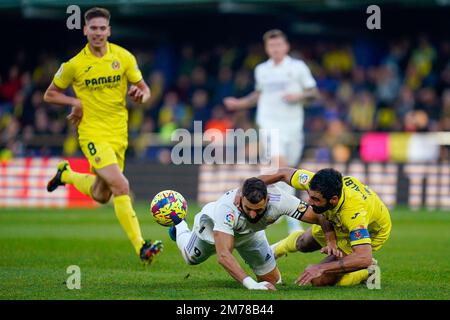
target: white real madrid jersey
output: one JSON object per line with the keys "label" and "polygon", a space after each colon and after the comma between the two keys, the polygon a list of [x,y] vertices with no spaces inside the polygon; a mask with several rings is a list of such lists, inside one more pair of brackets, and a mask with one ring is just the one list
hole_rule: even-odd
{"label": "white real madrid jersey", "polygon": [[268,190],[269,200],[266,211],[263,216],[258,222],[254,223],[247,220],[244,213],[241,213],[237,207],[233,204],[237,189],[235,189],[227,192],[215,202],[211,202],[205,205],[200,213],[197,214],[195,218],[194,229],[201,239],[214,244],[214,238],[213,231],[219,231],[238,237],[251,234],[264,229],[282,216],[287,215],[299,219],[302,217],[307,207],[306,203],[273,185],[269,185]]}
{"label": "white real madrid jersey", "polygon": [[285,127],[302,129],[304,118],[303,104],[299,103],[288,103],[283,100],[283,95],[300,93],[307,89],[316,87],[316,82],[311,73],[309,68],[303,61],[287,56],[277,65],[270,59],[258,65],[255,69],[255,89],[261,93],[258,102],[256,120],[258,125],[262,128],[287,128]]}

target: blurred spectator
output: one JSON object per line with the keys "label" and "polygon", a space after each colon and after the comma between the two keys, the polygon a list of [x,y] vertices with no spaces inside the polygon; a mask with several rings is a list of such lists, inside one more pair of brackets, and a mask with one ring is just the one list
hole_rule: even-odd
{"label": "blurred spectator", "polygon": [[373,129],[373,121],[375,113],[375,103],[372,94],[367,91],[364,91],[357,94],[354,99],[350,106],[349,115],[349,122],[353,130],[358,131],[369,131]]}
{"label": "blurred spectator", "polygon": [[429,125],[429,129],[435,132],[438,128],[437,124],[441,117],[441,111],[438,102],[435,90],[430,87],[426,88],[422,88],[418,93],[418,102],[415,109],[418,110],[422,110],[426,113],[428,118],[430,122]]}
{"label": "blurred spectator", "polygon": [[229,129],[233,128],[233,124],[226,112],[224,107],[221,105],[215,105],[212,110],[212,115],[211,117],[206,123],[204,130],[212,129],[216,129],[222,132],[222,133],[226,133],[226,130]]}
{"label": "blurred spectator", "polygon": [[383,104],[391,104],[396,98],[398,94],[401,85],[400,80],[397,76],[393,68],[388,65],[382,65],[378,70],[377,74],[376,89],[376,96],[379,102]]}
{"label": "blurred spectator", "polygon": [[400,123],[399,124],[399,128],[396,129],[401,131],[403,126],[400,124],[404,123],[404,121],[406,114],[415,109],[415,102],[414,93],[408,86],[404,86],[400,89],[400,93],[397,100],[395,104],[396,116]]}
{"label": "blurred spectator", "polygon": [[194,50],[192,46],[190,45],[184,45],[181,50],[181,61],[180,66],[177,74],[181,74],[190,75],[197,64],[197,62],[194,57]]}
{"label": "blurred spectator", "polygon": [[193,121],[201,121],[204,125],[210,118],[211,112],[211,108],[209,104],[209,99],[207,90],[199,89],[195,91],[194,92],[192,98],[191,104],[193,109],[193,120],[191,126],[192,128],[193,124]]}
{"label": "blurred spectator", "polygon": [[[352,154],[353,148],[346,148],[346,142],[332,141],[331,135],[340,131],[336,129],[340,125],[344,136],[350,131],[361,133],[372,130],[421,132],[426,131],[450,131],[450,41],[446,39],[433,42],[424,34],[416,38],[406,37],[373,43],[371,48],[388,49],[372,64],[359,63],[365,60],[357,42],[351,45],[322,40],[299,44],[292,41],[293,55],[301,56],[310,66],[323,98],[305,109],[305,129],[308,133],[307,144],[323,143],[317,151],[305,150],[305,155],[328,161],[342,161]],[[156,161],[167,161],[167,153],[150,153],[145,150],[154,132],[167,144],[174,130],[181,128],[191,129],[193,120],[204,121],[204,129],[215,128],[223,132],[228,128],[251,128],[255,109],[234,113],[231,118],[219,104],[224,96],[245,96],[254,89],[254,80],[250,70],[266,58],[258,38],[253,44],[226,43],[203,45],[185,44],[179,47],[163,45],[138,50],[136,55],[143,75],[149,82],[152,94],[150,102],[145,105],[128,103],[129,111],[130,145],[135,146],[135,154],[139,157],[153,156]],[[41,96],[67,53],[26,52],[22,50],[17,52],[15,62],[5,68],[0,76],[0,149],[4,159],[11,156],[48,154],[55,151],[51,148],[39,148],[32,145],[43,135],[58,136],[64,143],[62,148],[65,155],[76,155],[80,151],[74,146],[77,138],[66,119],[71,109],[45,104]]]}
{"label": "blurred spectator", "polygon": [[9,73],[8,79],[3,83],[0,83],[0,98],[5,100],[8,102],[12,103],[14,99],[15,96],[21,88],[22,84],[22,82],[20,78],[19,70],[18,66],[15,65],[10,68]]}
{"label": "blurred spectator", "polygon": [[233,74],[231,68],[225,66],[220,68],[217,81],[214,92],[214,97],[212,102],[216,104],[216,103],[220,103],[223,99],[224,98],[233,94]]}
{"label": "blurred spectator", "polygon": [[191,119],[191,113],[186,104],[180,101],[178,95],[175,90],[170,90],[165,94],[164,99],[163,105],[159,113],[158,124],[160,128],[168,124],[173,123],[177,129],[177,127],[189,127]]}

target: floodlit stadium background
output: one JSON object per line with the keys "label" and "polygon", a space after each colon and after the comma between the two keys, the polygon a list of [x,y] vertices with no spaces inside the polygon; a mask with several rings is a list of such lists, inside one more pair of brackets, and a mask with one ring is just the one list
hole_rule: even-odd
{"label": "floodlit stadium background", "polygon": [[[318,83],[322,98],[307,107],[305,123],[306,143],[301,166],[313,170],[333,165],[347,174],[355,175],[374,188],[389,205],[407,204],[411,207],[450,208],[450,167],[449,163],[450,97],[450,49],[448,16],[450,7],[443,1],[381,1],[381,30],[367,30],[367,1],[157,1],[104,1],[94,3],[112,10],[112,36],[110,40],[127,48],[137,56],[142,72],[152,91],[151,103],[143,107],[129,103],[130,115],[129,132],[130,144],[125,171],[137,199],[147,201],[162,188],[177,189],[188,198],[202,203],[213,200],[224,191],[237,185],[243,178],[258,173],[256,166],[204,165],[173,165],[170,158],[171,134],[177,127],[192,130],[193,120],[202,120],[204,129],[250,128],[254,126],[254,110],[229,113],[222,106],[222,98],[229,95],[242,97],[253,89],[253,68],[266,58],[260,37],[270,28],[280,28],[288,34],[292,48],[292,56],[305,59]],[[91,202],[70,189],[59,190],[55,196],[46,193],[44,187],[58,160],[65,156],[75,163],[82,154],[77,144],[75,130],[64,120],[70,109],[47,105],[41,97],[60,64],[75,54],[86,43],[81,30],[69,30],[66,25],[68,1],[3,1],[0,5],[0,26],[5,47],[0,54],[0,206],[92,206]],[[81,1],[77,4],[84,10],[92,6],[93,2]]]}

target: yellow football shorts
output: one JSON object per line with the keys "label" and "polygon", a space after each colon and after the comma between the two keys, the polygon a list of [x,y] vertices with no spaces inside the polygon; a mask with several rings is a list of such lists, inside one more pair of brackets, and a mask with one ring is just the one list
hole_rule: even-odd
{"label": "yellow football shorts", "polygon": [[91,172],[94,172],[94,169],[99,169],[103,168],[112,164],[118,164],[122,173],[124,168],[125,154],[128,144],[127,142],[120,142],[116,141],[112,142],[99,141],[95,139],[80,139],[80,146],[82,151],[88,160],[90,165]]}
{"label": "yellow football shorts", "polygon": [[[353,251],[350,242],[350,236],[349,232],[345,233],[339,230],[335,230],[337,241],[337,245],[341,250],[347,254],[351,254]],[[389,238],[390,228],[388,233],[384,232],[372,233],[370,234],[372,250],[377,252],[387,240]],[[322,247],[326,246],[326,238],[324,233],[320,225],[315,225],[315,223],[312,227],[312,236],[320,245]]]}

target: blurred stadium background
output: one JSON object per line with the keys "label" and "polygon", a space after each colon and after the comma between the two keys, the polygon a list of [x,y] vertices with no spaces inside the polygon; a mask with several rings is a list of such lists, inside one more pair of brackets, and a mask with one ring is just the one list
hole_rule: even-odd
{"label": "blurred stadium background", "polygon": [[[130,125],[126,172],[138,200],[146,200],[164,187],[177,189],[190,199],[206,202],[216,198],[222,191],[233,187],[244,177],[257,172],[255,167],[172,165],[170,157],[171,133],[178,128],[192,129],[193,120],[203,120],[204,129],[250,128],[254,126],[254,110],[230,113],[223,108],[222,98],[229,95],[242,96],[253,90],[253,68],[266,59],[261,40],[263,32],[276,26],[289,34],[293,56],[303,58],[311,69],[321,91],[321,99],[306,107],[305,123],[306,143],[301,165],[312,170],[334,164],[346,173],[356,175],[375,188],[390,205],[407,204],[413,207],[450,208],[449,130],[450,126],[450,79],[449,2],[444,0],[428,1],[379,1],[382,11],[382,30],[368,30],[366,25],[368,1],[190,1],[180,0],[148,1],[96,1],[94,5],[104,5],[112,11],[112,36],[110,40],[124,46],[137,55],[142,71],[152,90],[152,101],[143,107],[129,103]],[[77,159],[83,155],[77,145],[76,134],[65,119],[69,109],[45,104],[43,94],[60,64],[75,54],[85,43],[82,31],[66,29],[68,1],[6,1],[0,3],[0,26],[5,47],[1,52],[0,87],[0,206],[29,205],[73,206],[90,204],[73,190],[50,197],[42,187],[60,156]],[[82,10],[92,6],[93,2],[79,1]]]}
{"label": "blurred stadium background", "polygon": [[[129,145],[125,173],[129,179],[145,234],[167,239],[166,230],[152,223],[144,213],[151,198],[161,189],[175,189],[187,197],[193,215],[201,203],[213,200],[225,190],[236,187],[242,179],[259,172],[255,166],[212,165],[173,165],[170,160],[171,134],[177,127],[191,130],[194,119],[204,121],[204,128],[216,128],[224,132],[229,128],[250,128],[254,126],[254,110],[232,113],[226,111],[221,103],[224,96],[243,96],[253,89],[253,68],[266,59],[261,40],[263,32],[277,27],[288,33],[293,56],[301,58],[309,65],[320,89],[321,99],[306,107],[306,145],[300,166],[312,170],[331,166],[358,177],[373,187],[393,210],[394,226],[392,238],[381,258],[387,291],[379,294],[360,288],[356,290],[300,291],[291,284],[306,261],[287,260],[279,265],[289,282],[285,299],[355,299],[448,298],[449,270],[448,234],[450,201],[450,19],[450,0],[422,1],[376,1],[381,8],[381,30],[367,30],[366,25],[368,1],[321,0],[273,1],[196,0],[82,1],[17,1],[1,0],[0,5],[0,28],[3,42],[0,70],[0,233],[1,298],[162,298],[177,299],[270,298],[241,290],[212,260],[192,274],[191,279],[212,279],[213,292],[191,282],[191,287],[179,286],[181,259],[174,244],[166,242],[166,253],[150,273],[136,270],[136,262],[110,207],[94,210],[68,210],[67,207],[91,207],[96,205],[70,188],[61,188],[50,196],[44,188],[60,158],[68,158],[75,170],[89,170],[78,146],[75,130],[69,126],[65,118],[70,109],[45,104],[43,94],[60,64],[78,52],[86,43],[81,31],[66,29],[67,5],[77,4],[84,10],[94,5],[107,7],[112,13],[112,42],[122,45],[136,55],[142,71],[152,90],[151,102],[141,107],[130,102]],[[74,261],[93,272],[87,274],[88,291],[70,294],[61,283],[67,275],[61,271]],[[270,242],[283,237],[286,228],[276,226],[268,232]],[[61,209],[32,209],[49,206]]]}

